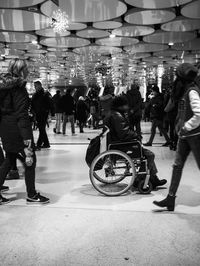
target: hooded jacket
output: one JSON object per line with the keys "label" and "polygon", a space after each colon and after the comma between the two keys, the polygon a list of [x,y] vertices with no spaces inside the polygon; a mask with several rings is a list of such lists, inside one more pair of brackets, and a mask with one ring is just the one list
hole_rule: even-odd
{"label": "hooded jacket", "polygon": [[21,152],[24,148],[24,140],[28,140],[33,139],[32,129],[31,124],[28,113],[30,101],[29,100],[28,94],[26,90],[26,82],[20,78],[13,77],[9,74],[3,75],[0,76],[0,136],[2,140],[3,147],[6,152],[11,152],[16,153]]}

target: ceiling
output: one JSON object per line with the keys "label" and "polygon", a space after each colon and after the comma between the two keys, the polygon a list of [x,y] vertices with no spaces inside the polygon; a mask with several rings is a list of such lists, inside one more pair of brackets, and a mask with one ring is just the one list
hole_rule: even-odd
{"label": "ceiling", "polygon": [[[97,81],[99,85],[105,84],[105,80],[116,83],[122,80],[126,84],[138,76],[142,75],[144,69],[148,70],[163,63],[165,68],[173,66],[175,67],[183,61],[187,62],[196,63],[200,60],[200,0],[82,0],[0,0],[0,67],[4,72],[10,59],[15,57],[26,58],[30,64],[32,79],[39,77],[51,83],[68,84],[75,83],[88,85]],[[54,12],[59,8],[67,14],[70,22],[67,30],[61,34],[55,33],[49,24]]]}

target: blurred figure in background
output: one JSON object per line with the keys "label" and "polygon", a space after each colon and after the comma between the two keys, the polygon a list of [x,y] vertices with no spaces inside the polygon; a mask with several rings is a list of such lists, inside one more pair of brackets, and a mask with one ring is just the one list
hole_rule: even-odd
{"label": "blurred figure in background", "polygon": [[99,103],[97,99],[95,98],[93,98],[90,103],[90,113],[92,117],[92,123],[93,129],[97,129],[99,124]]}
{"label": "blurred figure in background", "polygon": [[78,102],[77,101],[76,113],[76,117],[79,123],[80,133],[84,133],[84,130],[83,129],[86,123],[89,111],[87,106],[84,100],[84,97],[82,96],[80,96]]}
{"label": "blurred figure in background", "polygon": [[149,107],[150,113],[150,117],[152,121],[151,131],[151,135],[149,141],[143,146],[152,146],[153,141],[156,133],[156,129],[157,127],[165,138],[166,142],[163,146],[168,146],[171,144],[170,139],[167,133],[163,127],[164,108],[163,99],[162,95],[159,91],[159,87],[158,86],[154,86],[152,89],[152,94],[150,97]]}
{"label": "blurred figure in background", "polygon": [[48,137],[46,131],[46,126],[48,122],[48,117],[50,112],[53,117],[54,115],[54,108],[52,98],[49,97],[49,96],[44,90],[40,81],[35,81],[34,84],[36,92],[32,97],[31,106],[32,113],[33,113],[37,122],[37,126],[39,130],[39,135],[37,143],[37,148],[38,150],[42,148],[50,148],[50,145]]}
{"label": "blurred figure in background", "polygon": [[74,99],[71,94],[72,92],[72,91],[68,89],[66,92],[66,93],[63,97],[62,95],[61,103],[61,107],[64,114],[63,123],[63,127],[62,132],[64,136],[66,133],[66,128],[67,122],[70,122],[71,126],[71,130],[72,136],[75,136],[75,112],[76,106],[75,108],[75,103]]}
{"label": "blurred figure in background", "polygon": [[139,90],[139,86],[133,84],[132,83],[131,88],[127,93],[127,98],[129,106],[129,120],[133,131],[136,131],[137,135],[141,137],[141,126],[142,112],[142,108],[143,104],[141,94]]}
{"label": "blurred figure in background", "polygon": [[53,128],[54,133],[59,134],[61,134],[61,129],[62,115],[62,111],[61,98],[62,98],[60,90],[57,90],[55,95],[54,95],[52,99],[53,99],[54,106],[56,118],[56,124],[54,130]]}

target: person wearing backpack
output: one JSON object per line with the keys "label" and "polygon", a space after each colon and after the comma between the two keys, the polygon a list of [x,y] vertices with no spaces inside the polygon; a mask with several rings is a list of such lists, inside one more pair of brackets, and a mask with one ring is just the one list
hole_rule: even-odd
{"label": "person wearing backpack", "polygon": [[[48,203],[49,199],[36,192],[35,185],[35,175],[36,161],[35,148],[31,123],[28,112],[29,108],[29,97],[26,88],[26,79],[29,73],[26,61],[21,59],[15,59],[10,62],[8,69],[8,73],[4,76],[0,78],[0,109],[1,113],[0,128],[0,135],[5,153],[6,153],[5,159],[0,167],[0,187],[3,185],[8,173],[11,169],[16,160],[17,154],[22,154],[25,171],[25,181],[27,193],[27,203],[29,204],[33,203],[40,204]],[[2,205],[10,202],[10,200],[3,197],[0,192],[0,205]]]}
{"label": "person wearing backpack", "polygon": [[171,182],[168,195],[164,200],[160,201],[154,201],[153,203],[157,206],[162,207],[166,207],[168,211],[174,211],[175,207],[175,200],[177,191],[181,180],[183,168],[190,152],[192,151],[193,153],[199,169],[200,169],[200,88],[196,85],[195,81],[197,76],[198,70],[192,65],[188,63],[185,63],[180,65],[177,69],[176,73],[177,77],[175,82],[173,95],[174,99],[178,104],[178,114],[176,122],[176,130],[179,136],[176,153],[175,160],[173,167]]}

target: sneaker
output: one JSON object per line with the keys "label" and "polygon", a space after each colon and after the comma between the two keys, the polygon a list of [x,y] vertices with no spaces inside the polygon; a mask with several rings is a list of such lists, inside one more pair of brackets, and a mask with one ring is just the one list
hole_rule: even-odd
{"label": "sneaker", "polygon": [[38,193],[33,197],[27,197],[27,204],[46,204],[50,202],[49,198],[45,197],[40,195],[40,193]]}
{"label": "sneaker", "polygon": [[7,176],[6,179],[7,180],[13,180],[20,179],[19,173],[18,170],[10,170],[10,171]]}
{"label": "sneaker", "polygon": [[5,192],[9,191],[9,187],[7,186],[1,186],[0,191],[1,192]]}
{"label": "sneaker", "polygon": [[56,128],[53,128],[53,131],[56,135]]}
{"label": "sneaker", "polygon": [[72,132],[72,136],[77,136],[77,134],[73,133]]}
{"label": "sneaker", "polygon": [[4,198],[1,194],[0,196],[0,205],[4,205],[10,203],[11,202],[10,199]]}
{"label": "sneaker", "polygon": [[149,147],[153,145],[152,144],[148,142],[144,144],[143,145],[148,147],[149,145]]}

